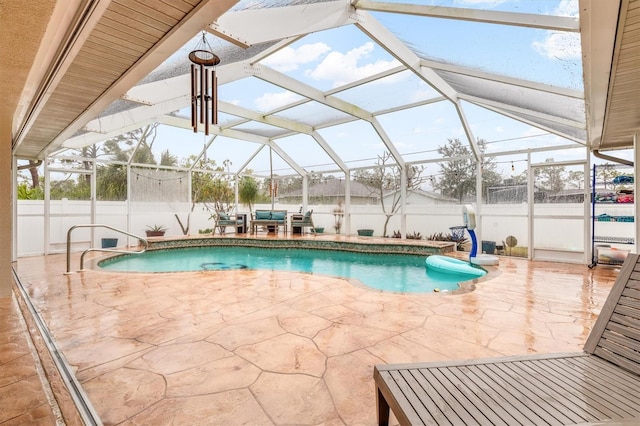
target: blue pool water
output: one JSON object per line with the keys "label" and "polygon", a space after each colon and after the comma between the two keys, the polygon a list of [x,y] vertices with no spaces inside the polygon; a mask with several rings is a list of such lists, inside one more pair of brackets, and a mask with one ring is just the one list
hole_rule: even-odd
{"label": "blue pool water", "polygon": [[388,291],[418,293],[458,289],[458,282],[472,279],[467,275],[445,274],[426,269],[424,257],[418,256],[359,253],[339,251],[304,249],[270,249],[247,247],[199,247],[192,248],[150,251],[140,255],[125,255],[101,262],[99,266],[105,270],[131,272],[164,272],[241,269],[295,271],[355,279],[372,288]]}

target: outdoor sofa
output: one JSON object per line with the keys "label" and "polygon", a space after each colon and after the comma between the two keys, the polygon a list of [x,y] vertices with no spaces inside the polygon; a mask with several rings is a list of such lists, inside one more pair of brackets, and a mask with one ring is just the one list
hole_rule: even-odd
{"label": "outdoor sofa", "polygon": [[287,210],[256,210],[250,222],[251,234],[256,234],[258,227],[266,226],[270,232],[276,232],[277,234],[279,228],[282,227],[286,235],[287,229]]}

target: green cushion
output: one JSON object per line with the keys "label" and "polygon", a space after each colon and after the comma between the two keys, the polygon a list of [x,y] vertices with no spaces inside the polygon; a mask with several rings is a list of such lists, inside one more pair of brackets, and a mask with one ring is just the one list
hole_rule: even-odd
{"label": "green cushion", "polygon": [[222,220],[229,220],[229,216],[225,213],[218,213],[219,219]]}
{"label": "green cushion", "polygon": [[286,213],[287,212],[271,212],[271,219],[274,220],[282,221],[285,219]]}
{"label": "green cushion", "polygon": [[258,220],[270,220],[272,217],[271,211],[256,211],[255,218]]}
{"label": "green cushion", "polygon": [[307,211],[304,216],[305,220],[306,219],[310,218],[311,214],[311,211]]}

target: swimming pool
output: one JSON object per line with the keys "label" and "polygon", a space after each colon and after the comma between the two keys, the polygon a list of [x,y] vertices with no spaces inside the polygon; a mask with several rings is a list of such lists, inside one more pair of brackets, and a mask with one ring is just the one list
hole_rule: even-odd
{"label": "swimming pool", "polygon": [[306,249],[273,249],[249,247],[218,247],[196,247],[149,251],[139,255],[124,255],[105,260],[99,263],[99,267],[106,270],[126,272],[167,272],[229,270],[235,269],[295,271],[334,276],[357,280],[369,287],[386,291],[416,293],[459,290],[458,282],[470,280],[468,275],[445,274],[429,270],[425,266],[424,256],[351,252],[330,250]]}

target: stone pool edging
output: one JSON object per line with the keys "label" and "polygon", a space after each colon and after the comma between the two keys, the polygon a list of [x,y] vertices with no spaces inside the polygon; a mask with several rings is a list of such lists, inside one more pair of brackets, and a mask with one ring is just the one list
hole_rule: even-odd
{"label": "stone pool edging", "polygon": [[263,239],[229,238],[187,238],[185,239],[166,239],[149,242],[148,251],[179,248],[218,246],[249,247],[260,248],[309,249],[330,250],[354,252],[389,254],[420,255],[429,256],[455,252],[453,243],[447,244],[440,243],[431,245],[403,244],[395,243],[391,244],[338,241],[297,239],[287,240]]}

